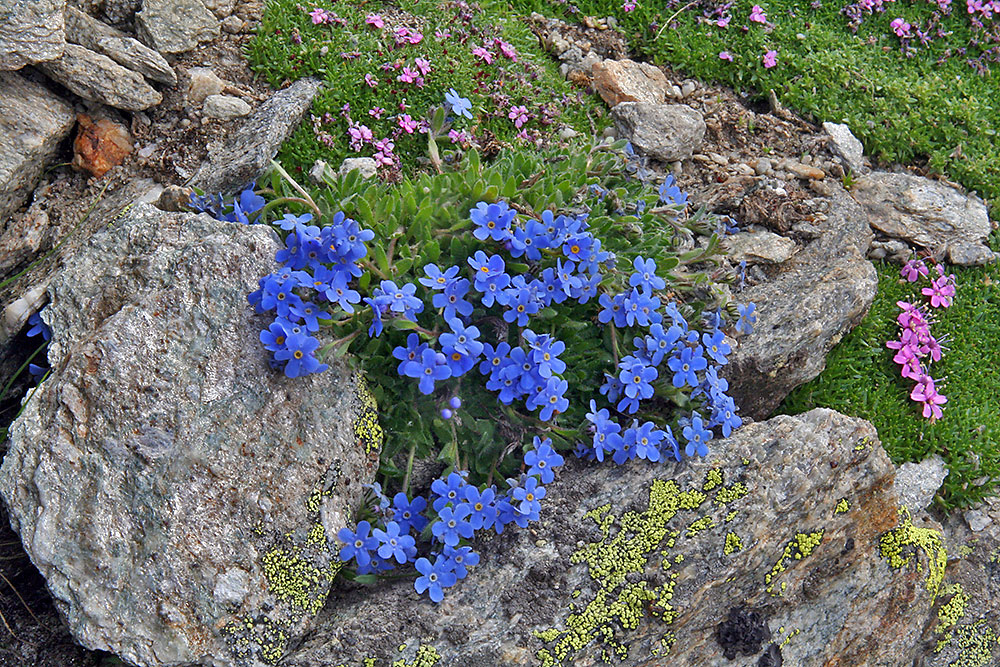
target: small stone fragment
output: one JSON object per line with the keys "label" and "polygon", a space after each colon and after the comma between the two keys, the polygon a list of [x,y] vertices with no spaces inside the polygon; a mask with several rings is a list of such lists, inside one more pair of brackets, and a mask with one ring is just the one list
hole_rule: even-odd
{"label": "small stone fragment", "polygon": [[206,67],[194,67],[187,71],[190,78],[188,86],[187,99],[193,105],[199,105],[203,103],[208,96],[221,94],[227,84],[210,68]]}
{"label": "small stone fragment", "polygon": [[913,513],[928,507],[947,476],[948,472],[943,460],[938,454],[923,460],[919,463],[907,462],[898,467],[894,485],[901,506],[907,507]]}
{"label": "small stone fragment", "polygon": [[759,158],[753,163],[754,171],[757,175],[763,175],[768,173],[773,170],[771,160],[765,157]]}
{"label": "small stone fragment", "polygon": [[830,148],[844,160],[849,169],[857,175],[865,172],[863,161],[863,145],[853,134],[846,124],[823,122],[823,128],[830,137]]}
{"label": "small stone fragment", "polygon": [[78,114],[78,131],[74,143],[74,155],[72,163],[75,169],[89,172],[93,176],[100,177],[115,166],[120,165],[133,149],[132,138],[127,128],[122,124],[106,118],[95,121],[87,114]]}
{"label": "small stone fragment", "polygon": [[49,217],[44,209],[37,202],[31,205],[23,216],[16,217],[0,236],[0,282],[12,270],[28,262],[36,256],[43,246],[47,238],[50,225]]}
{"label": "small stone fragment", "polygon": [[244,21],[237,16],[231,15],[221,20],[221,26],[222,30],[230,34],[238,34],[242,32],[244,28]]}
{"label": "small stone fragment", "polygon": [[123,67],[108,57],[75,44],[66,44],[63,55],[57,59],[37,65],[46,75],[64,85],[74,93],[87,100],[100,102],[116,108],[132,111],[141,111],[157,105],[162,101],[162,95],[150,86],[141,75]]}
{"label": "small stone fragment", "polygon": [[981,532],[992,523],[992,518],[978,510],[968,510],[963,513],[963,516],[969,527],[973,532]]}
{"label": "small stone fragment", "polygon": [[779,264],[789,259],[795,252],[797,248],[795,242],[790,239],[766,230],[755,230],[734,234],[725,238],[724,242],[730,260],[735,263],[745,260],[750,264],[760,263],[773,264]]}
{"label": "small stone fragment", "polygon": [[201,0],[144,0],[142,9],[136,16],[136,32],[142,41],[162,54],[182,53],[196,48],[198,44],[217,38],[220,33],[219,21],[205,6]]}
{"label": "small stone fragment", "polygon": [[789,161],[785,167],[790,173],[801,179],[818,180],[824,179],[826,175],[823,170],[812,166],[806,165],[796,161]]}
{"label": "small stone fragment", "polygon": [[366,179],[375,177],[377,174],[377,163],[373,158],[363,157],[358,158],[346,158],[341,165],[338,172],[341,177],[356,169],[360,172],[361,176]]}
{"label": "small stone fragment", "polygon": [[173,185],[168,185],[164,189],[156,203],[156,207],[164,211],[171,212],[190,211],[191,197],[194,193],[194,189]]}
{"label": "small stone fragment", "polygon": [[647,63],[638,63],[631,60],[605,60],[593,65],[591,72],[594,87],[609,106],[613,107],[622,102],[642,102],[650,104],[664,104],[669,83],[660,69]]}
{"label": "small stone fragment", "polygon": [[702,114],[689,106],[682,104],[669,104],[663,105],[638,102],[623,102],[612,108],[611,113],[615,120],[620,136],[628,137],[635,149],[639,152],[665,162],[671,162],[688,158],[702,145],[706,129]]}
{"label": "small stone fragment", "polygon": [[241,99],[236,97],[227,95],[215,94],[205,98],[203,109],[203,113],[205,117],[212,118],[225,121],[244,116],[250,113],[252,109],[248,103]]}

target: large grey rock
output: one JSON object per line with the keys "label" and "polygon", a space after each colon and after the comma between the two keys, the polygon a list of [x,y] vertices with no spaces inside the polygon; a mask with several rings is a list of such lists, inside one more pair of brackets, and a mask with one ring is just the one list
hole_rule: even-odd
{"label": "large grey rock", "polygon": [[56,156],[60,143],[71,131],[75,121],[72,107],[41,85],[30,81],[15,73],[0,72],[0,223],[29,198],[43,170]]}
{"label": "large grey rock", "polygon": [[868,173],[863,161],[863,145],[853,134],[846,124],[824,122],[823,127],[830,139],[830,148],[843,159],[849,169],[856,174]]}
{"label": "large grey rock", "polygon": [[591,69],[593,86],[610,108],[627,101],[654,104],[661,104],[665,102],[669,85],[665,75],[659,68],[647,63],[638,63],[631,60],[609,60],[594,64]]}
{"label": "large grey rock", "polygon": [[100,102],[116,108],[132,111],[140,111],[158,105],[162,100],[162,95],[148,84],[141,75],[123,67],[110,58],[75,44],[67,44],[61,58],[37,65],[45,74],[84,99]]}
{"label": "large grey rock", "polygon": [[166,60],[158,53],[138,41],[115,29],[72,7],[66,7],[66,37],[68,41],[109,57],[120,65],[139,73],[152,80],[172,86],[177,83],[176,75]]}
{"label": "large grey rock", "polygon": [[187,52],[197,47],[200,43],[213,40],[220,35],[220,25],[218,19],[209,11],[201,0],[143,0],[143,8],[136,16],[136,28],[138,36],[142,41],[162,54],[171,54]]}
{"label": "large grey rock", "polygon": [[943,459],[938,455],[923,460],[919,463],[909,462],[904,463],[898,468],[895,481],[895,489],[901,506],[907,507],[911,512],[925,509],[929,506],[948,474]]}
{"label": "large grey rock", "polygon": [[270,229],[216,221],[203,214],[166,213],[138,203],[108,230],[93,237],[54,280],[43,316],[53,331],[48,357],[53,370],[11,427],[9,447],[0,470],[0,490],[29,556],[42,574],[77,641],[90,648],[111,651],[137,666],[205,664],[215,667],[271,665],[309,627],[341,565],[326,538],[350,523],[366,482],[374,478],[380,441],[370,396],[346,365],[336,365],[325,373],[292,380],[271,369],[257,336],[267,322],[247,305],[246,296],[274,266],[278,240]]}
{"label": "large grey rock", "polygon": [[[892,489],[893,468],[869,423],[820,408],[798,417],[781,416],[745,427],[716,444],[711,457],[667,465],[635,460],[623,466],[570,462],[548,488],[538,524],[474,542],[482,561],[436,605],[415,595],[412,578],[378,583],[376,587],[350,590],[324,610],[312,635],[282,663],[286,667],[356,664],[373,657],[381,664],[453,666],[538,665],[685,665],[739,667],[782,664],[762,657],[769,653],[792,666],[895,667],[912,664],[943,566],[933,522],[901,519]],[[758,613],[768,639],[755,643],[745,634],[745,650],[727,659],[717,639],[718,627],[741,605]],[[907,526],[927,529],[919,550]]]}
{"label": "large grey rock", "polygon": [[754,302],[758,319],[752,334],[743,337],[725,369],[731,393],[742,411],[756,419],[766,418],[792,389],[816,377],[825,366],[826,354],[867,314],[876,293],[877,273],[865,255],[873,237],[865,210],[838,185],[830,183],[830,209],[821,225],[821,236],[780,266],[778,272],[769,280],[739,292],[739,302]]}
{"label": "large grey rock", "polygon": [[867,210],[873,227],[885,234],[936,251],[947,251],[949,262],[956,264],[981,264],[993,260],[993,254],[984,243],[991,230],[987,208],[980,198],[963,194],[947,184],[904,173],[874,172],[857,180],[851,193]]}
{"label": "large grey rock", "polygon": [[689,158],[699,149],[703,142],[706,126],[701,113],[685,104],[652,104],[640,102],[623,102],[610,109],[621,137],[627,138],[638,152],[665,162],[671,162]]}
{"label": "large grey rock", "polygon": [[62,53],[65,42],[64,35],[63,10],[66,0],[0,0],[0,70],[16,70],[26,66],[58,58]]}
{"label": "large grey rock", "polygon": [[269,162],[276,154],[280,146],[297,126],[308,109],[321,84],[319,80],[308,78],[298,80],[287,88],[275,93],[267,100],[233,132],[229,134],[220,142],[209,144],[209,161],[203,164],[187,184],[207,192],[222,192],[235,191],[261,175],[269,166]]}

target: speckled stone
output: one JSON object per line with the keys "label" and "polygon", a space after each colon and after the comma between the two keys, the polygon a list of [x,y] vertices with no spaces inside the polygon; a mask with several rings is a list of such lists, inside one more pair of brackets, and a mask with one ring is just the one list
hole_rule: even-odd
{"label": "speckled stone", "polygon": [[25,66],[54,59],[61,55],[65,44],[64,31],[63,10],[66,4],[66,0],[1,0],[0,5],[0,71],[17,70]]}
{"label": "speckled stone", "polygon": [[245,297],[274,266],[278,240],[269,228],[216,221],[203,214],[169,213],[138,203],[80,250],[52,283],[43,317],[53,331],[48,360],[53,370],[11,427],[9,447],[0,470],[0,491],[29,556],[42,574],[75,639],[88,648],[114,652],[131,664],[150,667],[202,664],[218,667],[271,665],[309,626],[340,566],[329,538],[351,521],[365,484],[373,479],[378,460],[379,433],[372,430],[373,401],[346,366],[335,366],[325,373],[292,380],[271,368],[257,337],[268,321],[251,309]]}
{"label": "speckled stone", "polygon": [[[436,605],[416,594],[410,578],[338,591],[303,644],[281,663],[286,667],[361,664],[364,658],[440,667],[512,665],[600,666],[606,654],[614,665],[696,665],[710,667],[755,667],[780,654],[786,666],[893,667],[911,663],[930,611],[942,552],[934,548],[935,524],[916,517],[903,532],[892,487],[893,468],[869,423],[822,408],[796,417],[782,416],[747,426],[712,446],[710,457],[665,465],[636,460],[620,466],[570,460],[548,487],[539,522],[529,529],[510,528],[500,535],[475,540],[483,560]],[[737,618],[756,613],[753,636],[730,646],[731,661],[717,639],[718,628],[740,607]],[[429,662],[415,663],[418,649]]]}
{"label": "speckled stone", "polygon": [[640,102],[622,102],[610,110],[620,137],[627,137],[637,151],[666,163],[689,158],[702,146],[706,129],[702,114],[686,104],[656,104]]}
{"label": "speckled stone", "polygon": [[103,103],[116,108],[132,111],[141,111],[157,105],[162,101],[162,94],[150,86],[141,75],[120,65],[110,58],[75,44],[67,44],[61,58],[37,65],[45,74],[84,99]]}
{"label": "speckled stone", "polygon": [[119,64],[152,80],[171,86],[176,84],[176,75],[166,60],[158,53],[140,42],[69,5],[66,9],[66,27],[67,39],[71,42],[107,56]]}

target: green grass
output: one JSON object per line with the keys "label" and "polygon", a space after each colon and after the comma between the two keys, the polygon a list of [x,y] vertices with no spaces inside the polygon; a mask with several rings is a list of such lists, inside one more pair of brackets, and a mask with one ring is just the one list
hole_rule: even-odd
{"label": "green grass", "polygon": [[850,333],[827,357],[827,367],[816,379],[792,392],[781,407],[782,412],[796,414],[820,405],[869,420],[877,427],[882,443],[894,462],[915,461],[940,453],[950,471],[940,499],[945,506],[963,506],[997,492],[1000,481],[1000,415],[1000,350],[995,337],[1000,328],[1000,284],[996,267],[962,270],[953,307],[933,312],[938,320],[931,328],[936,337],[949,337],[943,360],[930,366],[931,377],[947,377],[942,393],[948,398],[942,419],[932,424],[920,416],[920,407],[908,398],[913,382],[902,378],[885,342],[898,336],[896,300],[922,301],[913,285],[901,280],[898,267],[880,262],[878,294],[867,319]]}
{"label": "green grass", "polygon": [[[503,145],[528,145],[526,140],[516,138],[517,129],[507,114],[512,106],[525,105],[532,116],[525,129],[547,142],[555,138],[555,130],[564,123],[587,135],[602,130],[609,122],[598,99],[582,95],[561,77],[524,22],[498,12],[489,2],[466,13],[457,4],[421,1],[398,6],[392,2],[338,3],[326,0],[302,5],[294,0],[269,1],[257,34],[246,51],[253,70],[273,85],[311,75],[327,83],[317,96],[311,112],[318,119],[329,113],[328,122],[320,122],[315,128],[330,135],[329,145],[322,144],[311,122],[305,122],[283,146],[277,159],[292,173],[308,170],[316,159],[323,159],[335,167],[346,157],[371,156],[375,151],[368,145],[359,153],[348,148],[347,121],[340,114],[344,105],[349,103],[353,122],[368,125],[377,139],[388,136],[395,128],[401,101],[408,105],[406,112],[416,120],[426,118],[433,107],[442,105],[450,87],[473,103],[474,120],[455,119],[453,128],[473,132],[479,140],[492,136]],[[399,136],[395,142],[405,172],[422,164],[428,148],[425,134]],[[417,56],[427,59],[433,68],[423,88],[395,81],[399,72],[380,69],[384,63],[398,63],[412,67]],[[494,38],[502,39],[516,48],[517,62],[503,56],[495,45],[490,48],[496,58],[488,65],[472,54],[472,45],[492,44]],[[416,45],[396,46],[392,31],[400,26],[422,26],[423,41]],[[303,8],[325,8],[346,21],[344,26],[314,25]],[[372,13],[384,16],[387,23],[382,31],[365,24],[366,17]],[[372,118],[367,111],[377,106],[387,110],[381,119]],[[364,82],[366,73],[379,79],[375,89]],[[437,30],[453,33],[448,39],[435,38]],[[356,58],[344,59],[340,53],[357,53]]]}
{"label": "green grass", "polygon": [[[696,21],[706,4],[698,4],[677,14],[676,29],[659,30],[659,25],[687,3],[641,2],[636,12],[622,13],[620,1],[582,0],[575,4],[583,15],[616,15],[633,49],[651,61],[667,65],[702,80],[722,83],[760,98],[773,88],[781,102],[815,121],[845,122],[863,143],[868,154],[887,162],[927,162],[931,168],[992,200],[1000,198],[1000,161],[996,145],[1000,124],[1000,80],[995,73],[980,77],[958,56],[940,65],[934,64],[946,49],[969,48],[969,57],[976,53],[963,3],[955,2],[953,16],[942,25],[953,33],[907,59],[899,53],[899,40],[890,31],[889,22],[898,15],[915,24],[932,13],[930,3],[892,3],[886,13],[867,18],[856,35],[849,33],[846,18],[837,13],[844,3],[826,1],[818,11],[802,0],[758,0],[775,29],[769,34],[763,26],[746,21],[753,1],[738,0],[729,11],[734,18],[727,29]],[[536,0],[512,0],[519,12],[557,13],[560,5]],[[770,70],[763,68],[762,56],[766,49],[778,50],[778,65]],[[718,54],[725,49],[736,58],[731,64],[719,59]],[[745,23],[751,27],[745,34],[740,28]]]}

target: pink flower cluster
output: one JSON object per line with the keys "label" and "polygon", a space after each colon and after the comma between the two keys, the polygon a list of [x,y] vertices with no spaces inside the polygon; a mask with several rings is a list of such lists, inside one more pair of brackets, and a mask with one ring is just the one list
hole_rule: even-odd
{"label": "pink flower cluster", "polygon": [[[925,365],[942,359],[942,348],[939,341],[930,332],[930,320],[922,306],[917,306],[905,301],[898,301],[901,312],[896,319],[900,329],[899,339],[886,342],[887,347],[896,351],[893,361],[901,366],[901,376],[913,380],[915,384],[910,394],[912,400],[922,405],[922,415],[933,423],[942,416],[941,406],[947,402],[947,398],[939,392],[936,385],[941,380],[934,380],[926,370]],[[934,267],[939,277],[931,280],[931,286],[922,289],[921,293],[929,298],[930,306],[936,308],[950,306],[955,292],[955,275],[945,275],[945,269],[940,263]],[[906,263],[901,271],[901,276],[910,283],[929,277],[930,272],[922,259],[912,259]]]}
{"label": "pink flower cluster", "polygon": [[762,7],[758,5],[753,5],[749,19],[751,21],[756,22],[762,24],[766,24],[767,20],[766,14]]}
{"label": "pink flower cluster", "polygon": [[903,38],[908,38],[912,36],[911,33],[912,26],[902,18],[896,18],[891,22],[890,26],[898,37]]}

